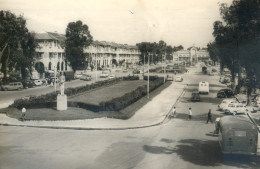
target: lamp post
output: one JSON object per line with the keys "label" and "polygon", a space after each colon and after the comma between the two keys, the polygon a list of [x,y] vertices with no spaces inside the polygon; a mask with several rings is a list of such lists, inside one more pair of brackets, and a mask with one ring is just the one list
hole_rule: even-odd
{"label": "lamp post", "polygon": [[148,55],[148,72],[147,85],[147,97],[149,100],[149,62],[150,64],[149,59],[149,52]]}
{"label": "lamp post", "polygon": [[55,94],[56,92],[56,74],[57,72],[55,64],[54,67],[54,84]]}
{"label": "lamp post", "polygon": [[164,61],[164,84],[166,80],[165,77],[165,72],[166,60],[166,56],[165,58],[166,54],[165,52]]}
{"label": "lamp post", "polygon": [[97,81],[97,58],[98,50],[98,46],[96,46],[96,73],[95,71],[96,77],[96,83]]}

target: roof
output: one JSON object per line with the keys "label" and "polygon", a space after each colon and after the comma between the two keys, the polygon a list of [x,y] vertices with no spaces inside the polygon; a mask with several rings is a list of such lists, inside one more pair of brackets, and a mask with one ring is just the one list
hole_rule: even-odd
{"label": "roof", "polygon": [[138,47],[133,45],[121,44],[119,44],[114,42],[100,41],[96,41],[98,40],[92,42],[92,44],[96,46],[105,46],[103,47],[108,46],[113,48],[117,48],[132,49],[138,49]]}
{"label": "roof", "polygon": [[252,130],[256,130],[256,128],[252,122],[247,118],[242,116],[225,116],[221,118],[220,119],[220,123],[223,129],[241,129]]}
{"label": "roof", "polygon": [[36,33],[35,35],[35,39],[42,40],[56,40],[61,42],[65,42],[66,37],[64,36],[66,35],[59,34],[57,33],[47,32],[45,33]]}
{"label": "roof", "polygon": [[[36,33],[35,35],[35,39],[42,40],[56,40],[60,42],[62,42],[64,43],[66,39],[66,36],[64,35],[52,32],[47,32],[45,33]],[[114,48],[133,49],[138,49],[138,47],[133,45],[121,44],[113,42],[103,41],[97,41],[97,40],[92,42],[92,45],[99,46],[105,46],[103,47],[108,46]]]}

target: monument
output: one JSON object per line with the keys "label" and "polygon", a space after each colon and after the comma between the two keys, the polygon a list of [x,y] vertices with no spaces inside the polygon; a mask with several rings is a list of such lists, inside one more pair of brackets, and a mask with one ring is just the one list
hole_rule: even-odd
{"label": "monument", "polygon": [[64,93],[64,89],[65,77],[63,73],[62,74],[60,77],[60,94],[58,94],[57,99],[57,110],[61,111],[63,110],[67,110],[67,97]]}

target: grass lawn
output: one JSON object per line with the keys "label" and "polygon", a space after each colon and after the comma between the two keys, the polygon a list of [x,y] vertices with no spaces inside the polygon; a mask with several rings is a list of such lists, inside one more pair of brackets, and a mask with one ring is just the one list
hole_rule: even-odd
{"label": "grass lawn", "polygon": [[142,86],[147,83],[147,81],[139,80],[134,80],[132,81],[122,81],[116,84],[106,87],[99,88],[96,90],[85,92],[75,96],[70,97],[68,100],[68,101],[85,103],[95,105],[99,105],[100,102],[103,102],[111,100],[111,99],[123,96],[123,95],[132,91],[137,88],[137,87]]}
{"label": "grass lawn", "polygon": [[[45,120],[49,121],[62,120],[67,120],[88,119],[99,118],[104,117],[111,118],[124,119],[128,119],[132,117],[135,113],[138,110],[155,97],[162,91],[166,88],[171,84],[171,82],[167,82],[163,85],[156,89],[150,93],[150,99],[146,99],[148,98],[146,96],[140,99],[134,103],[119,111],[110,111],[100,112],[96,113],[85,109],[73,107],[68,107],[68,109],[64,111],[58,111],[54,109],[49,108],[27,109],[25,117],[25,120]],[[18,119],[22,116],[21,110],[14,108],[6,108],[0,110],[0,113],[3,113],[10,117]],[[118,84],[124,86],[128,83],[135,82],[135,87],[139,86],[137,84],[141,85],[147,83],[144,81],[129,81],[129,82]],[[90,91],[85,93],[91,94],[93,92],[97,92],[102,89],[97,89],[99,90]],[[121,94],[126,92],[114,92],[113,94],[116,98],[115,94],[121,93]],[[114,86],[110,86],[108,87],[103,87],[106,88],[110,88]],[[84,95],[78,95],[80,96],[87,97]],[[130,88],[134,88],[133,84]]]}

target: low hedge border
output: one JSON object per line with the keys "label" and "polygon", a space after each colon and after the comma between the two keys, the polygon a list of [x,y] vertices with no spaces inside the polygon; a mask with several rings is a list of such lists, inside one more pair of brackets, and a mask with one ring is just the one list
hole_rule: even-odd
{"label": "low hedge border", "polygon": [[[112,100],[104,102],[101,102],[99,108],[100,106],[99,111],[118,111],[126,107],[135,102],[147,94],[147,85],[143,85],[145,86],[141,86],[134,90],[120,97],[112,99]],[[164,79],[160,77],[156,77],[156,79],[150,82],[149,87],[150,85],[149,90],[150,92],[154,90],[163,84],[164,84]]]}
{"label": "low hedge border", "polygon": [[[39,108],[48,107],[46,108],[56,107],[56,103],[57,95],[60,93],[58,92],[52,92],[39,96],[31,97],[28,99],[19,99],[15,100],[13,104],[8,107],[14,107],[20,109],[24,108],[22,107],[29,108]],[[127,77],[122,77],[111,79],[106,80],[102,81],[99,81],[95,83],[87,85],[74,88],[69,88],[65,89],[65,93],[67,96],[71,96],[75,95],[104,86],[112,85],[117,83],[123,80],[125,81],[130,80],[139,80],[139,76],[125,76]]]}

